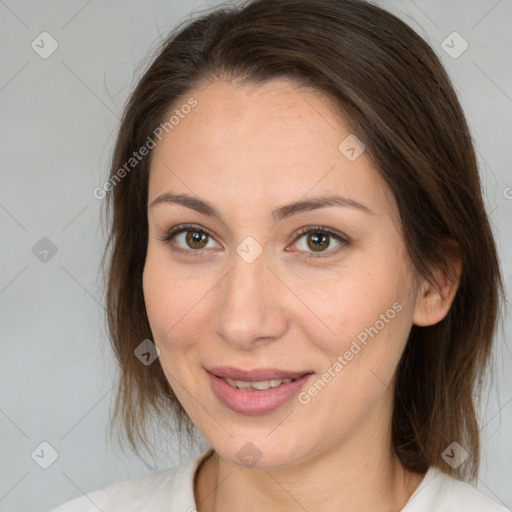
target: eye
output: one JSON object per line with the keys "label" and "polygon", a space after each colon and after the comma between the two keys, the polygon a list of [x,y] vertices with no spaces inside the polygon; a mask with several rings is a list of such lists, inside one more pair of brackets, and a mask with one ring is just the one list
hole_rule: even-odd
{"label": "eye", "polygon": [[[345,247],[350,245],[350,241],[346,236],[321,226],[313,226],[300,229],[297,234],[293,245],[297,247],[301,252],[312,252],[306,257],[326,257],[336,254]],[[202,250],[214,247],[215,246],[207,246],[210,242],[214,243],[213,236],[205,229],[198,225],[182,224],[174,227],[161,238],[159,240],[169,245],[172,251],[179,253],[186,253],[196,256],[203,256]]]}
{"label": "eye", "polygon": [[212,235],[207,231],[199,226],[195,225],[182,224],[174,227],[159,240],[170,245],[171,249],[176,252],[181,253],[187,252],[193,255],[202,255],[201,250],[209,248],[208,243],[213,241]]}
{"label": "eye", "polygon": [[[303,228],[297,234],[296,240],[294,244],[299,250],[314,253],[307,256],[308,258],[315,257],[326,257],[337,253],[346,246],[350,245],[350,242],[348,238],[329,229],[319,226],[313,226],[315,227]],[[313,254],[315,253],[321,253],[323,254]],[[325,256],[323,253],[328,253]]]}

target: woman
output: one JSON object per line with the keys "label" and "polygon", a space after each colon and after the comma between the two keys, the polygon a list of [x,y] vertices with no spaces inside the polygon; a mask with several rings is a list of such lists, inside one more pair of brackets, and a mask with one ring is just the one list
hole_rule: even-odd
{"label": "woman", "polygon": [[88,511],[169,510],[209,512],[249,510],[366,511],[506,511],[467,483],[477,476],[481,451],[473,398],[489,359],[503,289],[496,250],[483,202],[475,154],[465,117],[448,78],[433,50],[409,27],[385,10],[360,0],[252,0],[240,7],[218,8],[182,27],[168,39],[131,96],[120,127],[109,180],[97,193],[106,193],[111,209],[107,302],[110,334],[122,373],[115,418],[122,420],[130,445],[146,444],[145,422],[155,411],[161,419],[176,417],[180,431],[198,429],[212,448],[189,463],[96,491],[60,506],[55,512]]}

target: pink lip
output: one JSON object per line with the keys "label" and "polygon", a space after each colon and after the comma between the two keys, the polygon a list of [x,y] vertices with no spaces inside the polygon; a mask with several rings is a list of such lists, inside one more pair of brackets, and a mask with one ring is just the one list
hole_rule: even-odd
{"label": "pink lip", "polygon": [[[257,378],[251,377],[252,381],[270,380],[273,375],[275,379],[294,378],[298,379],[289,383],[285,383],[277,387],[261,391],[248,391],[240,390],[230,385],[222,378],[208,371],[208,376],[210,380],[213,392],[218,400],[224,405],[235,412],[250,415],[257,415],[267,413],[273,411],[288,401],[299,392],[306,383],[315,374],[311,373],[297,375],[295,372],[296,377],[275,377],[276,371],[269,377],[262,377],[260,372]],[[235,378],[236,380],[246,380],[248,379]],[[228,375],[224,375],[230,378],[233,378]],[[246,377],[248,372],[245,372]]]}

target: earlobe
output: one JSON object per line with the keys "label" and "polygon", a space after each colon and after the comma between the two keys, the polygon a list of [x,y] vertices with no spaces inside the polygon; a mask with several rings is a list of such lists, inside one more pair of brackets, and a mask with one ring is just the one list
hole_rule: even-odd
{"label": "earlobe", "polygon": [[413,319],[413,324],[419,326],[426,326],[433,325],[443,320],[448,313],[458,290],[460,282],[462,270],[462,262],[457,252],[454,251],[450,257],[449,268],[449,273],[438,268],[433,271],[436,286],[432,285],[427,279],[424,279],[419,288],[416,300],[416,304]]}

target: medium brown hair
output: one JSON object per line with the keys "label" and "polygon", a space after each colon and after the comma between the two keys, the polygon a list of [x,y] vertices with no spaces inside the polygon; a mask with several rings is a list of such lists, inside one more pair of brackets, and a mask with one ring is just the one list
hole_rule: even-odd
{"label": "medium brown hair", "polygon": [[[124,112],[112,158],[110,180],[117,176],[107,194],[109,236],[103,262],[108,255],[106,300],[108,329],[121,374],[113,419],[120,421],[131,447],[138,453],[139,441],[147,448],[146,422],[157,417],[164,426],[175,420],[179,431],[193,434],[193,424],[171,389],[159,361],[145,367],[134,355],[134,350],[144,339],[153,339],[145,308],[142,279],[148,240],[147,209],[150,153],[119,179],[119,170],[147,140],[154,140],[154,130],[166,120],[176,100],[208,81],[224,77],[256,86],[274,78],[288,78],[294,84],[311,87],[336,101],[354,133],[366,145],[366,152],[397,202],[406,249],[417,274],[436,284],[432,270],[437,267],[452,278],[447,258],[449,240],[459,253],[463,266],[458,290],[447,316],[434,326],[413,326],[397,371],[391,441],[404,467],[421,473],[431,466],[462,480],[476,479],[480,460],[480,442],[476,411],[476,392],[481,392],[504,291],[495,244],[483,200],[476,158],[465,116],[449,79],[434,51],[413,29],[392,14],[363,0],[256,0],[215,8],[176,28],[165,41],[131,95]],[[454,470],[442,458],[443,451],[455,440],[470,454],[467,460]]]}

